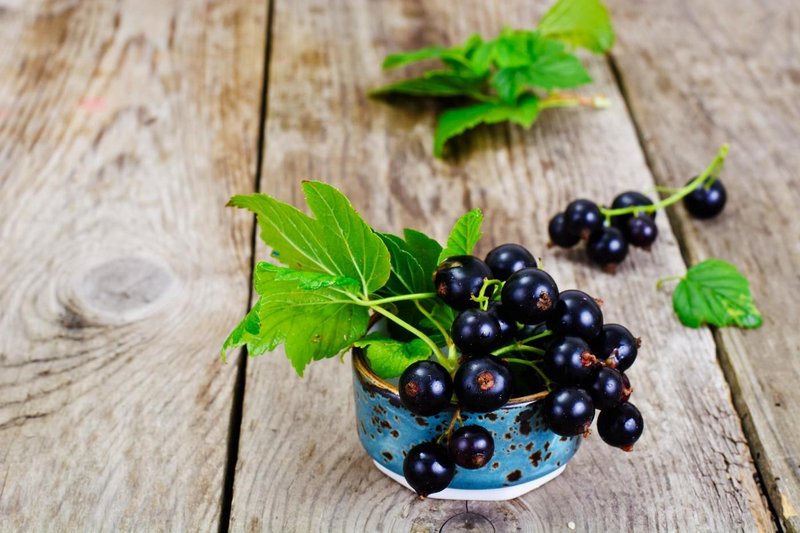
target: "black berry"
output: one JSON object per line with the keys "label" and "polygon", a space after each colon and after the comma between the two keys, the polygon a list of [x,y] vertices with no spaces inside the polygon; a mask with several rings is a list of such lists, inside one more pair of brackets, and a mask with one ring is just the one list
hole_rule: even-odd
{"label": "black berry", "polygon": [[578,290],[566,290],[560,293],[558,301],[555,306],[553,313],[547,321],[548,328],[560,336],[577,336],[591,343],[601,333],[603,325],[603,317],[602,312],[597,302],[587,294]]}
{"label": "black berry", "polygon": [[517,244],[503,244],[491,250],[486,257],[485,262],[491,270],[495,279],[504,281],[515,272],[527,267],[536,267],[536,261],[532,254],[525,248]]}
{"label": "black berry", "polygon": [[[616,196],[612,202],[611,209],[617,209],[633,207],[648,206],[654,205],[652,200],[640,192],[634,191],[626,191]],[[614,216],[611,220],[611,224],[624,231],[629,219],[633,218],[633,214]],[[645,214],[654,219],[657,213],[654,211]]]}
{"label": "black berry", "polygon": [[414,446],[406,455],[403,465],[403,473],[406,480],[409,484],[419,495],[424,497],[443,490],[449,485],[455,473],[455,466],[444,447],[432,442],[427,442]]}
{"label": "black berry", "polygon": [[504,405],[512,395],[512,379],[509,367],[490,355],[465,361],[458,369],[454,378],[454,388],[460,404],[466,410],[477,412],[490,412]]}
{"label": "black berry", "polygon": [[619,447],[626,451],[630,451],[635,443],[640,437],[643,431],[644,423],[640,412],[634,405],[629,402],[620,404],[614,408],[603,410],[598,418],[597,429],[599,434],[603,441],[612,446]]}
{"label": "black berry", "polygon": [[579,199],[571,202],[567,207],[565,211],[565,226],[568,231],[583,238],[588,238],[591,233],[603,227],[604,218],[597,204],[589,200],[583,199]]}
{"label": "black berry", "polygon": [[712,218],[721,213],[725,205],[727,197],[725,188],[720,179],[716,178],[709,187],[704,183],[702,183],[688,195],[683,200],[684,205],[688,212],[694,217],[700,219],[705,219]]}
{"label": "black berry", "polygon": [[[488,266],[477,257],[467,255],[465,256],[457,256],[449,258],[440,264],[434,274],[434,283],[438,296],[451,307],[458,310],[462,310],[472,307],[477,307],[477,303],[470,298],[478,295],[486,278],[492,278],[492,273]],[[486,296],[492,295],[490,289]]]}
{"label": "black berry", "polygon": [[524,324],[536,324],[542,322],[552,314],[554,308],[558,302],[559,296],[557,285],[551,276],[542,270],[534,268],[525,268],[514,273],[506,282],[502,291],[501,298],[504,308],[513,319]]}
{"label": "black berry", "polygon": [[600,359],[605,361],[621,372],[626,371],[635,362],[641,342],[639,338],[634,337],[632,333],[624,326],[617,324],[605,324],[600,335],[594,343],[595,354]]}
{"label": "black berry", "polygon": [[550,430],[559,435],[569,437],[583,434],[590,428],[594,415],[595,409],[590,395],[582,389],[569,387],[553,390],[546,398],[544,405],[544,415],[548,423]]}
{"label": "black berry", "polygon": [[567,336],[553,341],[546,350],[543,358],[544,370],[548,377],[558,383],[565,385],[581,385],[590,383],[596,373],[598,362],[595,356],[591,353],[589,345],[582,339],[578,337]]}
{"label": "black berry", "polygon": [[623,229],[623,233],[630,245],[637,247],[648,249],[655,241],[658,235],[658,229],[653,219],[648,214],[641,214],[631,218],[627,221],[627,225]]}
{"label": "black berry", "polygon": [[580,236],[569,231],[566,226],[565,215],[564,213],[557,213],[550,221],[548,225],[548,231],[551,243],[563,248],[569,248],[577,244],[580,240]]}
{"label": "black berry", "polygon": [[602,410],[614,407],[627,399],[622,374],[618,371],[608,367],[601,367],[589,386],[588,391],[592,398],[595,408]]}
{"label": "black berry", "polygon": [[453,392],[453,384],[449,373],[442,365],[433,361],[418,361],[408,366],[401,376],[398,387],[401,400],[407,409],[416,414],[424,416],[430,416],[440,412],[449,406]]}
{"label": "black berry", "polygon": [[605,227],[593,233],[589,238],[586,248],[587,254],[592,261],[610,270],[612,270],[626,258],[628,251],[628,244],[624,236],[620,230],[614,227]]}
{"label": "black berry", "polygon": [[452,325],[451,332],[452,339],[463,355],[486,355],[500,346],[501,332],[497,319],[487,311],[476,309],[468,309],[461,312],[455,319]]}
{"label": "black berry", "polygon": [[494,452],[494,441],[491,433],[484,428],[476,425],[468,425],[460,428],[454,432],[449,441],[448,450],[453,461],[459,466],[468,469],[477,469],[482,467],[487,464],[492,457]]}

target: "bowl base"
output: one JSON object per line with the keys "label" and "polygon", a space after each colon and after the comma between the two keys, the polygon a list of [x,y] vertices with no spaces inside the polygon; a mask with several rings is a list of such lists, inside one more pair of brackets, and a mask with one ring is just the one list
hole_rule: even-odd
{"label": "bowl base", "polygon": [[[510,500],[516,498],[541,486],[559,476],[567,466],[563,465],[554,471],[537,479],[524,483],[512,486],[489,489],[462,489],[448,488],[439,492],[427,496],[432,499],[455,500],[498,501]],[[384,474],[408,489],[413,491],[403,476],[395,473],[373,460],[374,465]]]}

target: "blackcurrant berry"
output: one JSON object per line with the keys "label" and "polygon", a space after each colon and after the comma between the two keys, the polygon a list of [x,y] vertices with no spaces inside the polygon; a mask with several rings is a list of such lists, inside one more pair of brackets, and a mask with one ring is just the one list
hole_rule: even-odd
{"label": "blackcurrant berry", "polygon": [[584,434],[590,427],[594,417],[595,409],[590,395],[582,389],[570,387],[553,390],[546,398],[544,405],[544,414],[550,430],[559,435],[567,437]]}
{"label": "blackcurrant berry", "polygon": [[614,227],[605,227],[593,233],[589,238],[586,248],[587,254],[592,261],[611,271],[624,260],[628,252],[628,243],[620,230]]}
{"label": "blackcurrant berry", "polygon": [[623,402],[627,402],[631,395],[633,391],[628,375],[621,371],[621,375],[623,387]]}
{"label": "blackcurrant berry", "polygon": [[453,392],[453,382],[447,370],[437,362],[424,360],[415,362],[408,366],[401,376],[398,385],[399,393],[402,403],[413,413],[424,416],[430,416],[440,412],[449,406]]}
{"label": "blackcurrant berry", "polygon": [[[462,310],[472,307],[479,305],[471,299],[472,295],[477,296],[481,289],[484,279],[492,278],[492,273],[488,266],[477,257],[467,255],[448,258],[440,264],[434,274],[434,284],[438,295],[446,304],[455,309]],[[487,296],[491,296],[491,290],[487,290]]]}
{"label": "blackcurrant berry", "polygon": [[601,367],[589,386],[588,390],[596,408],[601,410],[611,408],[626,400],[625,395],[625,388],[621,372],[608,367]]}
{"label": "blackcurrant berry", "polygon": [[704,183],[702,183],[682,200],[687,211],[695,218],[702,219],[712,218],[721,213],[725,205],[727,197],[725,188],[720,179],[716,178],[709,187]]}
{"label": "blackcurrant berry", "polygon": [[454,378],[454,388],[460,404],[464,409],[475,412],[490,412],[504,405],[512,395],[512,379],[510,370],[504,363],[492,356],[486,356],[465,361],[458,369]]}
{"label": "blackcurrant berry", "polygon": [[641,339],[634,337],[632,333],[624,326],[617,324],[607,324],[602,327],[602,332],[593,344],[595,352],[598,358],[612,365],[616,369],[622,372],[626,371],[634,362],[637,356],[639,348],[641,344]]}
{"label": "blackcurrant berry", "polygon": [[633,447],[633,445],[640,437],[643,431],[644,423],[640,412],[631,402],[620,404],[614,408],[602,410],[598,418],[597,429],[599,434],[603,441],[612,446],[619,447],[626,451],[630,451]]}
{"label": "blackcurrant berry", "polygon": [[[648,206],[654,205],[651,199],[639,192],[633,191],[626,191],[616,196],[612,202],[611,209],[617,209],[633,207]],[[624,231],[629,219],[635,216],[632,214],[614,216],[611,220],[611,224]],[[656,211],[645,213],[655,220],[656,215]]]}
{"label": "blackcurrant berry", "polygon": [[626,227],[622,229],[625,239],[633,246],[648,249],[655,241],[658,235],[658,229],[653,219],[648,214],[641,214],[629,219]]}
{"label": "blackcurrant berry", "polygon": [[568,231],[583,238],[588,238],[591,233],[603,227],[604,218],[597,204],[589,200],[583,199],[579,199],[571,202],[567,207],[565,211],[565,226]]}
{"label": "blackcurrant berry", "polygon": [[484,428],[476,425],[468,425],[460,428],[454,432],[450,439],[448,448],[451,458],[458,466],[469,469],[477,469],[482,467],[488,463],[492,457],[494,452],[494,441],[491,433]]}
{"label": "blackcurrant berry", "polygon": [[509,343],[514,340],[517,329],[517,323],[505,309],[501,303],[497,301],[492,301],[488,307],[488,313],[494,317],[498,324],[500,330],[499,341],[499,347]]}
{"label": "blackcurrant berry", "polygon": [[603,317],[602,312],[597,302],[587,294],[578,290],[566,290],[560,293],[558,301],[551,316],[547,320],[548,328],[560,336],[577,336],[591,343],[601,333],[603,325]]}
{"label": "blackcurrant berry", "polygon": [[578,337],[567,336],[562,338],[556,339],[549,345],[543,357],[544,370],[547,376],[557,383],[564,385],[583,385],[591,383],[599,364],[596,358],[591,352],[589,345],[582,339]]}
{"label": "blackcurrant berry", "polygon": [[518,322],[525,324],[536,324],[544,321],[551,315],[558,301],[559,295],[557,285],[551,276],[542,270],[534,268],[525,268],[514,273],[506,282],[502,290],[501,298],[503,306],[511,317]]}
{"label": "blackcurrant berry", "polygon": [[574,234],[567,230],[564,213],[557,213],[550,221],[548,225],[548,231],[550,240],[553,244],[563,248],[569,248],[575,245],[580,241],[580,237],[578,234]]}
{"label": "blackcurrant berry", "polygon": [[449,456],[446,449],[442,446],[432,442],[426,442],[415,446],[407,453],[403,465],[403,473],[407,482],[419,495],[424,497],[443,490],[449,485],[455,473],[455,465]]}
{"label": "blackcurrant berry", "polygon": [[491,270],[495,278],[504,281],[515,272],[527,267],[536,267],[536,261],[532,254],[523,246],[516,244],[503,244],[491,250],[486,257],[485,262]]}
{"label": "blackcurrant berry", "polygon": [[455,319],[452,325],[451,332],[452,339],[463,355],[486,355],[500,346],[501,332],[497,319],[487,311],[479,309],[467,309],[459,314]]}

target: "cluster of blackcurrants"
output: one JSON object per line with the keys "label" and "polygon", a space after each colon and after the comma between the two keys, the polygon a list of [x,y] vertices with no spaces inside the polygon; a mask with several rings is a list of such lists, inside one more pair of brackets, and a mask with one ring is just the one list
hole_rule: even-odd
{"label": "cluster of blackcurrants", "polygon": [[[485,414],[501,407],[512,397],[512,366],[530,365],[542,373],[550,390],[542,407],[550,430],[561,436],[587,435],[597,409],[602,410],[597,424],[600,437],[609,444],[629,451],[642,433],[643,421],[638,409],[627,401],[631,393],[630,382],[624,373],[635,360],[640,343],[624,326],[604,323],[600,303],[582,291],[568,290],[560,292],[553,278],[539,267],[529,251],[517,244],[504,244],[492,250],[484,261],[474,256],[454,256],[440,264],[433,277],[438,297],[459,313],[453,321],[451,336],[461,355],[460,364],[452,377],[445,367],[434,361],[416,361],[403,372],[399,384],[399,394],[404,405],[416,415],[431,416],[448,409],[454,394],[460,410]],[[447,446],[434,442],[426,442],[409,449],[404,462],[404,475],[409,484],[423,497],[447,487],[455,474],[455,465],[472,470],[488,464],[494,451],[494,441],[490,432],[478,425],[466,425],[453,432],[453,424],[446,434]]]}
{"label": "cluster of blackcurrants", "polygon": [[[557,214],[549,221],[548,230],[551,243],[564,248],[571,248],[582,240],[586,242],[586,253],[591,260],[611,273],[627,257],[629,245],[649,250],[659,234],[655,221],[656,212],[653,208],[631,213],[606,216],[595,202],[585,199],[571,201],[563,212]],[[711,181],[701,181],[697,186],[682,197],[685,208],[694,218],[707,219],[718,215],[724,208],[727,196],[723,185],[718,177]],[[634,208],[646,208],[654,206],[652,200],[640,192],[628,191],[616,196],[611,205],[611,210]]]}

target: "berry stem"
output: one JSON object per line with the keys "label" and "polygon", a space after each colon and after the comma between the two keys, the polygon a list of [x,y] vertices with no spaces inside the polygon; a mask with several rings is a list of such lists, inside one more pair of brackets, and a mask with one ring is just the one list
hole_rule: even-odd
{"label": "berry stem", "polygon": [[448,442],[452,436],[453,430],[457,421],[463,422],[460,415],[461,411],[460,405],[459,407],[456,407],[447,430],[440,435],[437,440],[437,444],[440,444],[442,440],[446,437]]}
{"label": "berry stem", "polygon": [[644,206],[634,206],[623,208],[611,209],[600,207],[601,213],[605,216],[607,220],[615,216],[642,213],[640,212],[651,213],[669,206],[679,201],[696,189],[699,185],[704,183],[707,188],[717,177],[721,169],[729,150],[728,144],[723,144],[714,159],[703,172],[685,186],[677,190],[671,195],[652,205]]}
{"label": "berry stem", "polygon": [[520,341],[515,343],[511,344],[493,351],[491,354],[495,356],[503,355],[504,354],[517,351],[534,353],[538,355],[544,355],[545,351],[538,348],[524,345]]}
{"label": "berry stem", "polygon": [[658,279],[656,283],[656,289],[659,290],[662,288],[663,284],[667,282],[680,280],[684,277],[680,275],[671,275],[669,276],[665,276]]}
{"label": "berry stem", "polygon": [[538,366],[535,362],[521,359],[513,358],[505,358],[503,359],[509,363],[512,363],[527,366],[535,370],[543,380],[548,390],[551,388],[552,381],[546,375]]}
{"label": "berry stem", "polygon": [[371,308],[376,312],[380,314],[404,328],[425,342],[431,349],[435,355],[437,361],[451,372],[455,369],[454,368],[451,360],[443,354],[440,348],[425,334],[421,331],[389,311],[377,305],[371,305]]}
{"label": "berry stem", "polygon": [[373,306],[402,301],[432,299],[438,295],[434,292],[429,292],[427,293],[416,293],[399,295],[395,296],[372,300],[366,299],[354,298],[354,302],[359,305],[372,307]]}
{"label": "berry stem", "polygon": [[485,278],[482,285],[478,296],[471,296],[471,299],[479,304],[481,310],[485,311],[488,309],[489,299],[486,295],[486,290],[490,287],[496,285],[501,285],[504,283],[499,280]]}
{"label": "berry stem", "polygon": [[415,300],[414,302],[419,311],[432,323],[443,336],[449,349],[453,344],[452,339],[447,331],[419,301]]}
{"label": "berry stem", "polygon": [[521,344],[526,344],[535,340],[536,340],[549,336],[550,336],[554,333],[550,330],[546,330],[536,335],[526,338],[518,342]]}
{"label": "berry stem", "polygon": [[597,95],[589,97],[566,93],[552,93],[539,101],[539,109],[557,108],[559,107],[564,108],[581,106],[599,109],[609,108],[611,104],[610,100],[606,97],[602,95]]}

